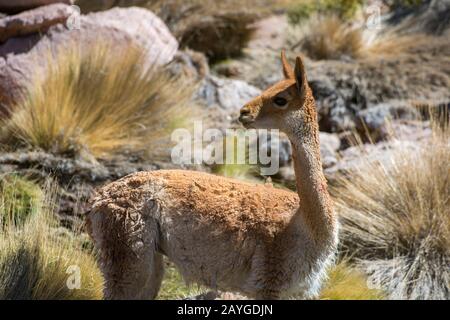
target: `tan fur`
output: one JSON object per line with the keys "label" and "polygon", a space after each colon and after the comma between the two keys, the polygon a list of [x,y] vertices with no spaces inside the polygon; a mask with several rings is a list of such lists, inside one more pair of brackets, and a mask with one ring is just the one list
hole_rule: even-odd
{"label": "tan fur", "polygon": [[[278,128],[288,135],[293,145],[298,194],[263,185],[258,185],[198,172],[175,170],[166,170],[133,174],[108,185],[99,190],[92,201],[92,209],[88,216],[88,230],[101,254],[100,260],[105,279],[105,298],[116,299],[152,299],[156,297],[163,275],[162,255],[166,255],[178,268],[187,282],[194,282],[215,289],[240,292],[250,297],[268,299],[275,299],[294,294],[310,297],[317,294],[327,266],[332,262],[337,243],[337,223],[321,168],[316,113],[313,99],[301,60],[297,59],[295,71],[289,66],[283,53],[283,68],[287,79],[280,82],[246,105],[242,110],[240,120],[247,128]],[[285,97],[288,103],[282,108],[274,105],[274,97]]]}

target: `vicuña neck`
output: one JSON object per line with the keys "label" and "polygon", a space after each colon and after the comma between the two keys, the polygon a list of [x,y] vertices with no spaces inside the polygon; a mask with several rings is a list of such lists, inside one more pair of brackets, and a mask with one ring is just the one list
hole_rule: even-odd
{"label": "vicu\u00f1a neck", "polygon": [[308,132],[308,137],[302,137],[298,131],[290,137],[293,153],[294,166],[296,177],[297,190],[300,200],[300,207],[299,214],[301,214],[304,221],[311,232],[312,237],[317,241],[322,241],[333,233],[336,223],[330,197],[328,193],[326,180],[323,173],[320,155],[320,150],[318,133],[318,129],[313,125]]}

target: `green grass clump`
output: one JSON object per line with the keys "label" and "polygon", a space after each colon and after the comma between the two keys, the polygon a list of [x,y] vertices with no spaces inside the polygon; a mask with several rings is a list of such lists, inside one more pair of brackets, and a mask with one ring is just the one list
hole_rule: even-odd
{"label": "green grass clump", "polygon": [[33,213],[38,205],[42,202],[43,194],[38,185],[28,180],[15,175],[9,174],[0,175],[0,229],[5,228],[10,225],[21,225],[29,215]]}
{"label": "green grass clump", "polygon": [[[31,203],[32,207],[27,217],[21,225],[9,224],[0,234],[0,300],[61,300],[84,299],[102,299],[102,292],[103,280],[95,261],[95,256],[91,250],[82,249],[76,233],[71,237],[61,237],[58,231],[59,224],[56,220],[52,209],[54,201],[46,197],[43,201]],[[18,208],[9,203],[10,199],[3,198],[3,203],[12,208]],[[15,214],[20,211],[11,210],[12,220],[16,220]],[[77,277],[80,280],[77,286]]]}
{"label": "green grass clump", "polygon": [[287,10],[288,18],[290,24],[295,25],[299,24],[305,21],[314,14],[331,14],[336,15],[342,19],[347,20],[352,18],[363,3],[363,0],[304,0],[293,3]]}

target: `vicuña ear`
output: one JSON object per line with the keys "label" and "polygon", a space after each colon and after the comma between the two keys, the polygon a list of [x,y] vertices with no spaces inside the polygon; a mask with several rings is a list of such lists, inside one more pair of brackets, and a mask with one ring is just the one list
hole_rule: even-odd
{"label": "vicu\u00f1a ear", "polygon": [[307,83],[306,74],[305,68],[301,58],[298,56],[296,59],[295,69],[294,74],[295,72],[295,78],[298,91],[301,93],[303,92]]}
{"label": "vicu\u00f1a ear", "polygon": [[294,79],[294,71],[292,67],[288,62],[286,58],[285,52],[284,48],[281,52],[281,60],[283,68],[283,72],[286,79]]}

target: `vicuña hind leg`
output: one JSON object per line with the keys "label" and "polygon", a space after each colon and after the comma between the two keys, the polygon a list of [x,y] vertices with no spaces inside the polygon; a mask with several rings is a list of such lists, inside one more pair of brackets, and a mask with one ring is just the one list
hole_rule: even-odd
{"label": "vicu\u00f1a hind leg", "polygon": [[158,235],[158,228],[156,223],[152,218],[144,219],[139,212],[129,210],[124,213],[112,211],[107,207],[103,212],[93,211],[88,218],[88,230],[93,238],[100,255],[100,264],[105,280],[104,299],[153,299],[157,296],[162,280],[164,271],[162,255],[156,251]]}

